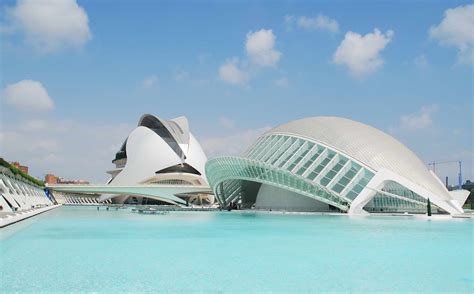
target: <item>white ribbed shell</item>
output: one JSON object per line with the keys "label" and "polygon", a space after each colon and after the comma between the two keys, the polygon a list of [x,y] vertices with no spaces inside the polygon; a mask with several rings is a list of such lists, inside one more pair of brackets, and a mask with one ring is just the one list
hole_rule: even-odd
{"label": "white ribbed shell", "polygon": [[376,171],[381,168],[385,168],[423,187],[437,195],[447,200],[451,198],[448,192],[445,188],[438,180],[434,178],[425,165],[415,154],[404,145],[391,136],[373,127],[358,122],[343,118],[335,117],[312,117],[293,121],[270,130],[267,134],[276,133],[280,133],[293,134],[297,136],[309,137],[315,141],[320,142],[333,148],[361,162]]}
{"label": "white ribbed shell", "polygon": [[128,137],[126,146],[127,158],[126,164],[122,171],[109,183],[119,185],[140,183],[155,175],[156,171],[184,162],[182,160],[159,135],[147,127],[141,125],[144,118],[151,116],[163,124],[183,150],[183,152],[186,157],[184,161],[200,172],[204,181],[207,181],[205,175],[205,165],[207,158],[200,144],[189,131],[189,125],[186,117],[179,117],[172,120],[164,120],[150,114],[146,114],[141,117],[137,128],[132,131]]}

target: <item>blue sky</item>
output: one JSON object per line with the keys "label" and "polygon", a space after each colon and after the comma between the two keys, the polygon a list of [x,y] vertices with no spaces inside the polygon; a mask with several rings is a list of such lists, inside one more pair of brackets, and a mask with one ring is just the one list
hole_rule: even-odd
{"label": "blue sky", "polygon": [[[133,128],[141,114],[148,112],[166,118],[187,115],[192,130],[210,156],[239,153],[267,128],[299,118],[323,115],[343,116],[375,126],[399,139],[426,161],[463,160],[465,178],[473,178],[473,59],[474,33],[473,6],[467,1],[296,1],[225,1],[213,2],[191,1],[65,1],[61,7],[46,15],[37,6],[49,0],[31,1],[2,1],[1,16],[1,154],[10,160],[18,160],[30,166],[34,175],[41,176],[48,172],[71,178],[84,178],[96,182],[106,182],[105,170],[112,168],[111,160],[125,137]],[[26,101],[15,100],[14,85],[26,79],[41,84],[19,84],[43,91]],[[455,165],[445,165],[438,168],[439,176],[449,175],[453,183],[457,172]]]}

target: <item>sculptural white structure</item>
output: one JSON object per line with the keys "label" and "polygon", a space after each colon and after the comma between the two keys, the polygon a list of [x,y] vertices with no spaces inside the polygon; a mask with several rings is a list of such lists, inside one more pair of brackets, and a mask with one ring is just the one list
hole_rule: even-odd
{"label": "sculptural white structure", "polygon": [[368,212],[425,212],[428,198],[437,211],[453,214],[463,213],[462,206],[468,195],[468,191],[449,192],[442,183],[413,152],[393,137],[373,127],[348,119],[336,117],[311,117],[290,122],[277,127],[262,135],[250,149],[241,157],[236,156],[220,157],[210,160],[206,166],[208,179],[219,202],[225,206],[232,202],[241,202],[243,207],[254,207],[263,209],[305,211],[325,211],[338,210],[352,214],[364,214]]}
{"label": "sculptural white structure", "polygon": [[[205,165],[207,158],[199,143],[189,130],[188,120],[183,116],[170,120],[165,120],[149,114],[145,114],[140,119],[137,127],[130,133],[113,161],[117,168],[107,172],[111,175],[108,185],[121,186],[141,184],[146,185],[154,185],[195,186],[204,187],[208,186],[205,174]],[[153,203],[153,199],[165,202],[163,198],[157,198],[152,195],[141,197],[126,195],[117,195],[103,194],[100,201],[111,199],[116,203],[121,203],[133,201],[143,205]],[[212,194],[204,196],[197,194],[193,195],[188,193],[182,196],[192,203],[198,196],[200,201],[205,201],[212,204],[214,200]]]}

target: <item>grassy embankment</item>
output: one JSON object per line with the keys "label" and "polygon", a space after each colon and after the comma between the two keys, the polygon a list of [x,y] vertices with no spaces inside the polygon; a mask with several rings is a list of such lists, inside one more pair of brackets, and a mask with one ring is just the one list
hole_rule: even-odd
{"label": "grassy embankment", "polygon": [[4,160],[4,159],[0,157],[0,166],[2,166],[8,169],[16,176],[18,176],[22,178],[27,181],[31,182],[37,185],[42,187],[44,186],[44,182],[23,172],[19,169],[12,165],[8,162]]}

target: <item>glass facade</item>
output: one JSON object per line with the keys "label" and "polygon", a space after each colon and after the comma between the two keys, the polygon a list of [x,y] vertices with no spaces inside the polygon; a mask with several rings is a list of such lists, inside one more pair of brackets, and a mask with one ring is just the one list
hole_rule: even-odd
{"label": "glass facade", "polygon": [[154,184],[171,185],[192,185],[192,183],[188,181],[180,179],[165,179],[167,180],[162,180],[154,181],[147,184]]}
{"label": "glass facade", "polygon": [[245,158],[237,157],[221,157],[209,161],[206,170],[211,186],[215,188],[218,200],[223,204],[227,204],[238,199],[241,194],[242,180],[271,184],[295,191],[339,208],[344,211],[348,209],[352,201],[361,191],[374,175],[374,173],[336,151],[309,140],[286,135],[272,134],[260,138],[245,154]]}
{"label": "glass facade", "polygon": [[[254,145],[241,157],[220,157],[210,160],[206,166],[206,171],[210,184],[213,188],[219,202],[225,206],[232,202],[242,200],[246,193],[245,182],[253,182],[272,185],[308,196],[338,208],[343,211],[347,211],[353,201],[362,191],[374,176],[374,171],[370,170],[338,151],[308,139],[282,134],[273,133],[260,137]],[[396,182],[388,182],[363,209],[372,212],[426,212],[427,200]],[[441,210],[433,205],[434,212]],[[252,191],[255,195],[258,191],[258,188]]]}
{"label": "glass facade", "polygon": [[[419,195],[399,184],[395,182],[387,182],[381,191],[377,193],[374,197],[364,208],[366,210],[372,212],[400,212],[423,213],[427,212],[427,200]],[[433,204],[431,203],[433,213],[441,212],[442,210]]]}
{"label": "glass facade", "polygon": [[207,166],[207,175],[210,181],[211,186],[215,188],[215,193],[220,203],[226,205],[233,201],[237,201],[241,195],[242,185],[242,181],[250,181],[273,185],[301,194],[326,203],[345,211],[349,208],[349,203],[344,199],[331,192],[331,191],[313,184],[306,180],[295,176],[284,170],[274,168],[271,166],[249,159],[234,157],[220,157],[210,161]]}
{"label": "glass facade", "polygon": [[[374,173],[364,168],[343,155],[335,151],[313,142],[303,139],[284,135],[275,134],[262,137],[245,155],[249,158],[267,163],[273,166],[284,169],[296,175],[312,182],[328,188],[334,193],[350,201],[354,199],[362,190],[374,175]],[[266,155],[271,153],[271,157]]]}

